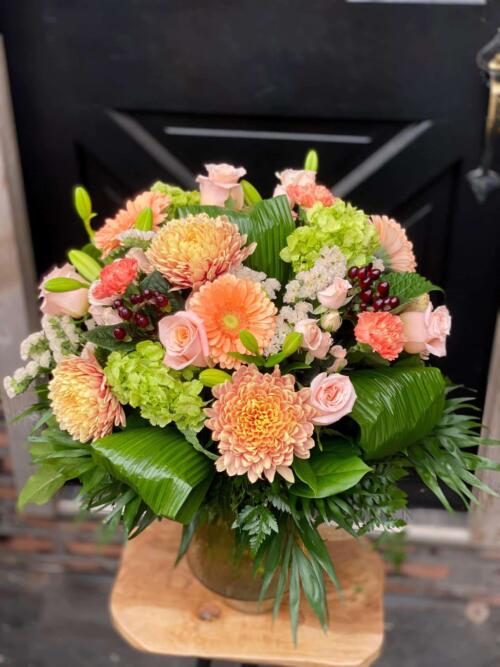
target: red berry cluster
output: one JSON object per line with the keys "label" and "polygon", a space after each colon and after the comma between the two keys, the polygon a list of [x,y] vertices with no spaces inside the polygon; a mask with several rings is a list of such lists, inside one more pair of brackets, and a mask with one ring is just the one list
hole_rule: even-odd
{"label": "red berry cluster", "polygon": [[[132,294],[128,299],[128,306],[127,299],[123,298],[117,299],[112,303],[112,307],[116,310],[119,317],[125,321],[133,321],[136,326],[143,329],[147,328],[150,324],[150,318],[146,312],[138,309],[134,310],[132,306],[138,306],[144,304],[152,304],[160,312],[169,305],[169,301],[167,297],[160,292],[146,289],[141,292]],[[114,337],[119,341],[124,340],[127,334],[126,330],[122,326],[117,326],[113,331]]]}
{"label": "red berry cluster", "polygon": [[382,273],[379,269],[373,268],[372,262],[362,267],[351,267],[348,272],[348,276],[354,285],[359,285],[359,309],[361,312],[368,311],[389,311],[399,306],[401,300],[396,296],[390,296],[390,286],[388,282],[384,280],[380,280]]}

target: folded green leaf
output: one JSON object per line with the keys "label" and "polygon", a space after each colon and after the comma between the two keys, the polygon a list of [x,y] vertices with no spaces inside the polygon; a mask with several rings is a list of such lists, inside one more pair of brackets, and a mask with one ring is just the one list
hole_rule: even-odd
{"label": "folded green leaf", "polygon": [[115,433],[93,443],[91,447],[97,462],[102,465],[115,477],[134,489],[155,514],[187,523],[191,520],[201,503],[214,473],[213,464],[202,454],[196,451],[186,440],[175,427],[157,428],[150,427],[141,429],[126,430],[119,433]]}
{"label": "folded green leaf", "polygon": [[47,280],[43,285],[43,287],[46,291],[59,293],[64,292],[72,291],[84,288],[88,288],[90,286],[88,284],[81,281],[75,279],[69,278],[58,277]]}
{"label": "folded green leaf", "polygon": [[68,252],[68,257],[70,262],[81,276],[92,282],[98,279],[102,268],[100,264],[87,253],[83,251],[74,249]]}
{"label": "folded green leaf", "polygon": [[293,464],[293,469],[300,481],[293,484],[290,488],[292,494],[308,498],[323,498],[339,493],[354,486],[370,469],[356,453],[354,449],[342,439],[335,439],[326,443],[323,451],[318,450],[314,452],[310,459],[304,460],[296,458]]}
{"label": "folded green leaf", "polygon": [[360,426],[360,435],[359,444],[369,458],[379,458],[388,456],[402,450],[420,440],[432,430],[443,414],[445,382],[439,369],[430,367],[392,367],[355,371],[349,375],[356,391],[357,398],[350,416]]}

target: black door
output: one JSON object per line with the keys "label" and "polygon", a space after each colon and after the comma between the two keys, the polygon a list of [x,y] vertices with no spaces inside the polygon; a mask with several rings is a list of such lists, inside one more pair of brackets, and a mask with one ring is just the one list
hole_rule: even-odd
{"label": "black door", "polygon": [[249,179],[264,192],[272,192],[274,170],[300,165],[307,147],[319,149],[321,181],[333,185],[333,191],[369,212],[387,212],[404,222],[416,246],[421,271],[443,287],[454,318],[454,329],[444,369],[458,381],[484,392],[496,310],[498,274],[495,258],[500,190],[480,205],[470,188],[465,175],[479,162],[488,94],[475,63],[475,53],[493,36],[500,21],[500,2],[473,0],[445,4],[324,0],[212,0],[208,3],[185,0],[96,0],[84,3],[64,0],[3,1],[0,5],[38,267],[40,272],[62,258],[66,246],[84,240],[71,209],[70,192],[73,183],[84,182],[102,216],[113,212],[124,198],[159,178],[190,186],[205,161],[228,161],[245,165]]}

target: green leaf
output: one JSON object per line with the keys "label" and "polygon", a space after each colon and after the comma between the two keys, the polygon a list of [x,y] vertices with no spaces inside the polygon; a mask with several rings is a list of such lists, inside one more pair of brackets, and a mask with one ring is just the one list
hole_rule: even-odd
{"label": "green leaf", "polygon": [[319,167],[319,160],[318,155],[316,150],[310,149],[307,153],[305,158],[304,165],[304,169],[317,172]]}
{"label": "green leaf", "polygon": [[91,242],[85,244],[85,245],[81,247],[81,251],[85,253],[94,259],[99,261],[101,257],[101,253],[99,249],[94,246]]}
{"label": "green leaf", "polygon": [[289,589],[289,611],[292,630],[292,635],[295,646],[297,643],[297,638],[299,614],[300,598],[300,583],[298,563],[296,556],[297,546],[293,545],[291,561],[291,565]]}
{"label": "green leaf", "polygon": [[49,501],[56,492],[63,486],[66,481],[66,477],[58,465],[45,464],[40,466],[32,476],[27,481],[20,493],[18,500],[17,507],[21,512],[28,503],[33,503],[41,505]]}
{"label": "green leaf", "polygon": [[101,271],[101,265],[87,253],[83,251],[74,249],[68,252],[68,259],[80,275],[91,282],[95,281],[99,278]]}
{"label": "green leaf", "polygon": [[157,515],[188,523],[194,515],[202,501],[214,472],[213,464],[204,456],[195,451],[175,427],[157,428],[150,427],[115,433],[93,443],[91,447],[97,462],[102,465],[116,478],[130,486]]}
{"label": "green leaf", "polygon": [[[83,334],[85,339],[104,349],[112,351],[117,350],[128,352],[134,350],[137,342],[131,341],[119,341],[114,337],[113,332],[117,325],[104,325],[102,326],[97,326]],[[120,326],[129,332],[129,327],[124,321]]]}
{"label": "green leaf", "polygon": [[384,275],[384,280],[388,282],[390,286],[390,291],[392,295],[396,295],[400,300],[400,306],[390,312],[395,313],[399,312],[406,303],[426,293],[437,290],[442,291],[442,289],[415,272],[391,272]]}
{"label": "green leaf", "polygon": [[257,203],[263,199],[257,189],[248,181],[244,179],[240,181],[243,191],[245,204],[251,206]]}
{"label": "green leaf", "polygon": [[260,356],[260,352],[258,342],[256,338],[250,331],[246,330],[241,330],[239,334],[240,339],[243,344],[247,350],[257,356]]}
{"label": "green leaf", "polygon": [[151,231],[153,227],[153,213],[151,207],[147,207],[142,209],[136,218],[134,225],[135,228],[141,231]]}
{"label": "green leaf", "polygon": [[88,284],[81,281],[75,279],[69,278],[58,277],[47,280],[43,285],[43,287],[46,291],[59,293],[64,292],[72,291],[84,288],[88,288],[90,286]]}
{"label": "green leaf", "polygon": [[204,386],[209,387],[213,387],[217,385],[225,382],[232,379],[232,376],[228,373],[222,370],[213,368],[214,369],[205,369],[200,372],[198,379],[202,382]]}
{"label": "green leaf", "polygon": [[392,367],[355,371],[349,375],[358,396],[349,417],[358,423],[360,430],[359,444],[369,458],[379,458],[388,456],[402,450],[425,437],[434,427],[439,420],[444,410],[444,394],[445,382],[439,369],[430,367]]}
{"label": "green leaf", "polygon": [[293,469],[300,481],[293,484],[290,488],[290,492],[301,497],[312,498],[323,498],[340,493],[354,486],[371,469],[355,453],[354,449],[343,440],[337,438],[327,443],[322,451],[316,450],[309,460],[294,459]]}
{"label": "green leaf", "polygon": [[311,561],[296,544],[294,547],[294,557],[297,563],[300,581],[306,598],[315,614],[318,618],[324,630],[327,630],[327,612],[325,587],[323,577],[320,571],[314,567]]}
{"label": "green leaf", "polygon": [[335,587],[340,591],[340,584],[337,576],[328,550],[324,541],[316,528],[310,524],[305,516],[301,516],[296,522],[300,533],[300,536],[306,548],[328,575]]}
{"label": "green leaf", "polygon": [[281,249],[285,247],[287,238],[295,228],[295,223],[292,217],[286,196],[280,196],[258,202],[248,213],[244,213],[213,206],[192,206],[179,208],[178,215],[182,217],[200,212],[204,212],[213,217],[225,215],[238,226],[241,233],[248,235],[248,243],[257,242],[257,247],[253,254],[246,260],[245,264],[256,270],[265,272],[267,276],[277,278],[282,285],[287,282],[290,266],[281,260],[279,254]]}

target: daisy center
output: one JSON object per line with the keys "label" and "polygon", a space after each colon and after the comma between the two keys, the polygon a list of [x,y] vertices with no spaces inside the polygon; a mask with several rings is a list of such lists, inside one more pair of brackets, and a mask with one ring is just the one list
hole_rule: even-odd
{"label": "daisy center", "polygon": [[222,321],[225,327],[231,330],[235,330],[239,327],[240,321],[238,317],[235,314],[231,313],[227,313],[229,314],[225,314],[222,318]]}

